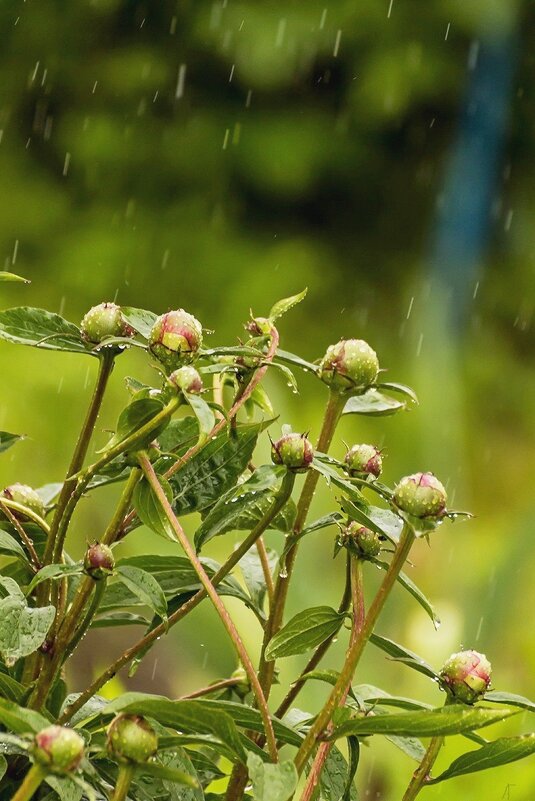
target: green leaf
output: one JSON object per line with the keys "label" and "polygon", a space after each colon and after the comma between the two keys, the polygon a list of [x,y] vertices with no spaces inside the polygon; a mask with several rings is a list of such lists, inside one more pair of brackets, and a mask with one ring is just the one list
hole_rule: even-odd
{"label": "green leaf", "polygon": [[98,614],[91,622],[91,628],[110,628],[119,626],[138,625],[146,626],[149,622],[145,616],[128,612],[117,612],[102,615]]}
{"label": "green leaf", "polygon": [[375,389],[368,389],[365,393],[353,396],[349,398],[344,407],[342,414],[359,414],[369,416],[386,416],[394,414],[407,408],[407,403],[392,398],[382,393]]}
{"label": "green leaf", "polygon": [[13,273],[4,271],[0,271],[0,282],[16,282],[28,284],[31,283],[30,280]]}
{"label": "green leaf", "polygon": [[55,610],[53,606],[38,608],[31,608],[18,598],[9,597],[0,601],[0,653],[6,664],[13,664],[20,658],[35,652],[43,643],[55,616]]}
{"label": "green leaf", "polygon": [[0,529],[0,553],[14,555],[18,558],[21,558],[27,561],[27,556],[21,545],[17,541],[17,540],[4,530]]}
{"label": "green leaf", "polygon": [[436,709],[405,712],[373,716],[366,713],[348,720],[337,727],[329,739],[335,739],[351,735],[370,735],[377,734],[409,737],[413,736],[422,737],[444,736],[458,734],[490,725],[517,713],[510,710],[497,710],[479,706],[475,707],[464,705],[452,705]]}
{"label": "green leaf", "polygon": [[0,696],[18,703],[26,691],[26,687],[7,674],[0,672]]}
{"label": "green leaf", "polygon": [[334,512],[326,515],[309,524],[302,529],[301,534],[302,536],[337,524],[343,520],[343,516],[338,512]]}
{"label": "green leaf", "polygon": [[[178,541],[177,540],[174,530],[166,515],[151,486],[144,477],[135,487],[133,498],[133,505],[140,520],[153,531],[161,536],[174,542]],[[168,481],[160,475],[158,478],[167,499],[171,504],[172,500],[172,490]]]}
{"label": "green leaf", "polygon": [[441,774],[427,783],[433,784],[462,775],[501,766],[524,758],[535,753],[535,733],[513,737],[501,738],[487,744],[476,750],[464,754],[459,757]]}
{"label": "green leaf", "polygon": [[161,450],[167,452],[175,451],[179,455],[183,455],[187,449],[197,442],[199,433],[198,424],[196,418],[190,416],[172,420],[163,432],[159,435],[158,440]]}
{"label": "green leaf", "polygon": [[78,801],[82,798],[83,792],[82,788],[76,783],[72,777],[68,776],[54,776],[50,775],[46,777],[46,782],[55,792],[61,801]]}
{"label": "green leaf", "polygon": [[[130,403],[120,414],[114,436],[109,440],[104,448],[100,449],[99,453],[103,453],[126,439],[140,429],[162,411],[164,407],[163,402],[156,398],[141,398]],[[154,429],[147,438],[147,443],[158,436],[158,429]],[[161,431],[167,425],[167,421],[163,421]],[[140,448],[144,446],[140,442],[137,447]]]}
{"label": "green leaf", "polygon": [[79,328],[58,315],[44,310],[28,307],[18,307],[0,311],[0,339],[15,343],[41,347],[47,349],[88,354],[94,355],[83,339]]}
{"label": "green leaf", "polygon": [[439,676],[437,672],[421,658],[411,651],[389,639],[373,633],[370,637],[370,642],[387,653],[390,657],[396,661],[400,661],[415,670],[437,681],[439,680]]}
{"label": "green leaf", "polygon": [[160,585],[154,577],[147,571],[136,567],[121,565],[116,568],[116,574],[120,579],[137,597],[163,620],[167,620],[167,605],[165,595]]}
{"label": "green leaf", "polygon": [[[350,768],[346,759],[337,747],[333,746],[331,749],[320,776],[319,786],[320,792],[320,801],[357,801],[357,793],[351,774],[353,768],[353,764]],[[351,759],[355,760],[356,755],[353,748],[356,738],[350,738],[352,744],[350,754]]]}
{"label": "green leaf", "polygon": [[483,700],[495,703],[506,704],[508,705],[522,708],[535,713],[535,703],[532,701],[520,695],[510,693],[497,691],[490,691],[484,694]]}
{"label": "green leaf", "polygon": [[385,738],[410,758],[420,763],[425,756],[426,750],[420,740],[415,737],[402,737],[390,735],[385,735]]}
{"label": "green leaf", "polygon": [[8,764],[6,758],[2,755],[0,755],[0,782],[3,778],[7,770]]}
{"label": "green leaf", "polygon": [[[255,546],[243,556],[239,563],[247,589],[254,603],[258,608],[262,607],[267,589],[263,570],[257,547]],[[269,567],[272,575],[279,561],[279,556],[274,550],[266,548]]]}
{"label": "green leaf", "polygon": [[304,290],[297,294],[280,300],[273,305],[268,316],[272,323],[285,314],[292,308],[303,300],[306,296],[308,290],[306,287]]}
{"label": "green leaf", "polygon": [[184,396],[192,410],[197,420],[199,429],[199,443],[201,444],[205,442],[210,434],[215,424],[215,416],[213,411],[200,395],[196,394],[192,394],[184,392]]}
{"label": "green leaf", "polygon": [[121,307],[121,311],[123,316],[131,327],[137,332],[142,335],[145,339],[149,338],[150,332],[157,318],[157,315],[150,311],[131,307]]}
{"label": "green leaf", "polygon": [[192,776],[184,772],[173,768],[152,762],[141,765],[137,768],[138,773],[154,776],[171,782],[177,784],[185,785],[189,787],[196,788],[199,786],[197,780]]}
{"label": "green leaf", "polygon": [[35,490],[42,500],[46,508],[47,507],[51,506],[61,491],[64,483],[58,482],[53,482],[55,483],[50,483],[38,488]]}
{"label": "green leaf", "polygon": [[[436,614],[434,608],[423,593],[405,573],[401,572],[397,577],[397,581],[416,599],[431,619],[436,629],[438,629],[440,625],[440,620]],[[372,562],[386,572],[389,567],[389,563],[376,559],[371,559]]]}
{"label": "green leaf", "polygon": [[[214,537],[219,536],[229,531],[242,530],[251,530],[264,516],[273,502],[278,481],[284,476],[285,468],[266,465],[258,468],[247,480],[227,492],[209,511],[195,534],[195,544],[198,551]],[[288,503],[271,524],[270,528],[286,532],[290,531],[295,515],[295,507],[293,503]]]}
{"label": "green leaf", "polygon": [[417,396],[413,389],[404,384],[393,382],[381,382],[376,385],[379,390],[385,389],[396,394],[399,394],[409,399],[414,404],[418,405],[419,401]]}
{"label": "green leaf", "polygon": [[267,427],[271,421],[258,423],[238,425],[235,435],[229,435],[225,430],[209,442],[191,459],[182,466],[169,479],[174,494],[173,509],[178,516],[205,509],[213,504],[234,485],[245,469],[252,456],[259,433]]}
{"label": "green leaf", "polygon": [[290,352],[284,350],[278,349],[274,360],[293,367],[297,367],[308,372],[311,372],[316,375],[318,374],[318,366],[305,360],[298,356]]}
{"label": "green leaf", "polygon": [[44,581],[60,579],[70,576],[83,574],[84,569],[82,561],[71,564],[53,564],[47,565],[39,570],[37,574],[33,578],[26,590],[26,595],[29,596],[36,586]]}
{"label": "green leaf", "polygon": [[287,801],[292,797],[297,785],[298,775],[293,761],[286,761],[275,764],[265,763],[260,757],[253,753],[248,753],[247,764],[253,787],[253,801]]}
{"label": "green leaf", "polygon": [[11,447],[19,441],[25,439],[25,435],[18,435],[14,434],[4,431],[0,431],[0,453],[7,451]]}
{"label": "green leaf", "polygon": [[35,733],[49,725],[50,721],[42,715],[37,712],[20,706],[6,699],[0,698],[0,722],[8,729],[18,734]]}
{"label": "green leaf", "polygon": [[328,606],[320,606],[304,610],[292,618],[271,640],[266,649],[265,658],[269,661],[306,652],[319,644],[338,631],[346,617],[346,613],[341,613]]}

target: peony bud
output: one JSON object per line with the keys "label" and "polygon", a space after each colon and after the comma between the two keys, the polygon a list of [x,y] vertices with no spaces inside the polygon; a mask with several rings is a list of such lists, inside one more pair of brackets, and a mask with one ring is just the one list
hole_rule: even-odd
{"label": "peony bud", "polygon": [[203,388],[203,381],[198,371],[192,366],[187,365],[178,369],[171,373],[167,380],[170,385],[190,394],[199,394]]}
{"label": "peony bud", "polygon": [[144,763],[157,752],[158,738],[154,730],[142,716],[122,714],[118,716],[112,721],[107,730],[107,737],[108,749],[113,757],[124,762]]}
{"label": "peony bud", "polygon": [[84,568],[87,574],[91,576],[94,580],[99,580],[112,574],[115,566],[114,556],[110,547],[99,542],[95,542],[87,549],[84,560]]}
{"label": "peony bud", "polygon": [[482,697],[490,685],[491,671],[491,665],[486,656],[473,650],[467,650],[452,655],[445,663],[440,673],[440,678],[451,695],[456,699],[467,704],[473,704]]}
{"label": "peony bud", "polygon": [[[2,495],[5,499],[13,501],[21,505],[26,507],[41,517],[45,516],[45,507],[43,501],[37,492],[27,485],[16,483],[7,487],[3,490]],[[15,517],[19,517],[22,513],[11,510]]]}
{"label": "peony bud", "polygon": [[178,309],[164,314],[157,318],[151,330],[149,337],[149,347],[154,356],[170,371],[184,364],[192,361],[202,344],[202,327],[199,321],[192,315],[182,309]]}
{"label": "peony bud", "polygon": [[359,525],[356,521],[352,521],[342,530],[341,540],[342,544],[349,545],[351,550],[356,552],[358,556],[365,558],[372,558],[377,556],[381,550],[381,543],[378,534],[367,527]]}
{"label": "peony bud", "polygon": [[82,336],[88,341],[92,343],[99,344],[105,339],[109,337],[133,337],[136,331],[128,324],[123,315],[120,307],[114,303],[102,303],[91,308],[86,314],[82,320],[81,325]]}
{"label": "peony bud", "polygon": [[232,673],[231,678],[236,680],[236,683],[233,687],[234,692],[240,697],[243,698],[251,691],[251,686],[246,672],[243,667],[239,667]]}
{"label": "peony bud", "polygon": [[329,346],[320,364],[320,378],[332,388],[339,391],[364,390],[376,381],[379,370],[379,365],[376,353],[365,341],[356,339],[342,340],[334,345]]}
{"label": "peony bud", "polygon": [[34,743],[33,756],[36,763],[45,767],[51,772],[60,774],[76,770],[84,756],[84,741],[80,735],[72,729],[57,725],[51,725],[36,734]]}
{"label": "peony bud", "polygon": [[395,488],[393,498],[394,502],[399,509],[418,518],[437,518],[442,516],[446,508],[447,495],[444,486],[431,472],[418,473],[402,478]]}
{"label": "peony bud", "polygon": [[246,331],[254,337],[269,336],[271,333],[273,325],[269,319],[262,317],[255,318],[252,318],[245,326]]}
{"label": "peony bud", "polygon": [[310,465],[313,460],[314,454],[313,448],[306,436],[295,433],[291,433],[283,436],[278,440],[272,444],[271,454],[272,460],[275,464],[284,465],[295,472],[304,472]]}
{"label": "peony bud", "polygon": [[374,446],[366,444],[357,444],[347,451],[345,461],[350,475],[365,478],[370,475],[378,478],[382,470],[382,458],[380,450]]}

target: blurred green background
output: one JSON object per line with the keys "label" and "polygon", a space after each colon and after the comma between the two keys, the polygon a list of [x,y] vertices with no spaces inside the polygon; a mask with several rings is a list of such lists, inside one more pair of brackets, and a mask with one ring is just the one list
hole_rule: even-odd
{"label": "blurred green background", "polygon": [[[435,602],[444,623],[437,633],[412,601],[395,592],[379,628],[437,665],[461,645],[485,651],[494,664],[494,687],[530,695],[534,692],[533,582],[535,422],[534,307],[534,3],[509,0],[345,0],[286,2],[90,0],[67,4],[59,0],[4,0],[0,7],[0,253],[4,266],[32,279],[31,287],[2,284],[2,305],[40,305],[78,321],[88,307],[106,299],[162,311],[183,305],[214,331],[210,343],[234,343],[250,308],[265,315],[274,300],[309,286],[309,298],[281,322],[282,346],[313,360],[341,336],[364,337],[375,347],[390,379],[412,384],[421,400],[418,410],[389,419],[345,418],[332,452],[341,457],[345,442],[370,441],[385,447],[387,482],[419,469],[435,471],[447,484],[454,506],[473,510],[475,521],[445,527],[415,551],[413,576]],[[96,366],[76,356],[1,345],[2,385],[0,428],[27,434],[28,440],[1,458],[0,481],[41,484],[63,478]],[[154,649],[134,679],[110,684],[107,693],[127,686],[177,696],[234,670],[234,656],[210,607],[204,606]],[[425,790],[430,799],[531,801],[535,796],[534,759]],[[331,561],[333,535],[316,534],[302,550],[288,612],[323,603],[337,604],[343,563]],[[374,743],[364,751],[359,781],[362,799],[398,800],[414,765],[388,743]],[[267,382],[284,421],[318,435],[326,389],[309,377],[301,377],[299,397],[273,375]],[[371,651],[359,671],[359,679],[440,704],[439,691],[427,680]],[[135,635],[131,630],[89,636],[71,677],[77,690]],[[142,353],[121,356],[99,425],[95,445],[100,447],[126,399],[123,375],[152,376]],[[75,556],[104,530],[117,492],[111,487],[81,506],[70,547]],[[140,528],[123,547],[123,553],[172,548]],[[230,603],[253,654],[258,648],[258,631],[252,615]],[[315,683],[298,699],[303,708],[317,708],[327,691]],[[317,512],[333,508],[335,498],[326,489],[317,496]],[[281,663],[283,680],[294,677],[303,661]],[[501,731],[534,727],[527,717],[518,716]],[[452,741],[439,763],[444,765],[464,744]],[[341,641],[324,664],[335,667],[345,644]],[[234,538],[207,549],[216,559]]]}

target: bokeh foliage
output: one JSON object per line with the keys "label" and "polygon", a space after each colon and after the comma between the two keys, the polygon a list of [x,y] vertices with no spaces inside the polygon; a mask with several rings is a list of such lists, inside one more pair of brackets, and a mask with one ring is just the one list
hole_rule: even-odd
{"label": "bokeh foliage", "polygon": [[[532,635],[533,491],[535,416],[533,233],[533,3],[508,0],[392,0],[281,2],[96,0],[67,4],[59,0],[5,0],[0,6],[0,176],[0,254],[5,266],[32,278],[32,287],[2,284],[2,305],[44,305],[77,321],[88,307],[104,299],[161,310],[184,305],[214,331],[213,343],[240,335],[234,320],[266,311],[274,300],[309,285],[309,299],[281,324],[283,344],[314,360],[339,336],[361,336],[372,342],[391,378],[415,385],[421,409],[394,419],[344,422],[335,451],[341,456],[345,441],[370,440],[386,448],[388,480],[417,469],[434,469],[448,484],[456,505],[473,509],[477,520],[441,533],[414,557],[423,589],[436,599],[444,624],[437,634],[404,598],[392,599],[385,629],[437,665],[461,644],[485,651],[495,664],[495,684],[533,695],[535,641]],[[29,440],[2,458],[1,481],[39,483],[62,477],[93,375],[77,357],[2,346],[1,428],[28,434]],[[498,129],[497,165],[487,192],[487,225],[474,253],[455,262],[437,259],[446,187],[462,137],[463,116],[478,118],[478,108],[471,109],[474,76],[497,48],[512,72]],[[127,686],[152,687],[175,696],[234,669],[231,652],[210,609],[204,608],[154,651],[154,660]],[[534,761],[425,791],[436,799],[533,798]],[[319,535],[300,556],[303,580],[294,587],[291,609],[332,600],[341,583],[337,561],[328,567],[333,540]],[[306,376],[298,398],[276,377],[270,384],[288,422],[317,434],[325,392]],[[371,774],[362,778],[362,797],[395,799],[413,767],[390,749],[378,747]],[[113,506],[114,490],[103,490],[103,505],[80,510],[76,551],[102,531]],[[131,353],[122,359],[101,422],[100,446],[126,396],[121,380],[142,357]],[[119,644],[113,634],[96,651],[93,634],[78,668],[81,685]],[[369,654],[361,677],[374,682],[378,664],[386,682],[395,675],[381,656]],[[407,672],[403,689],[436,698],[436,689]],[[150,550],[154,541],[143,530],[126,546],[132,553]],[[462,201],[480,189],[469,172],[461,180]],[[498,109],[497,89],[477,100],[486,110]],[[210,635],[218,638],[218,649],[204,647]],[[240,609],[243,632],[253,625]]]}

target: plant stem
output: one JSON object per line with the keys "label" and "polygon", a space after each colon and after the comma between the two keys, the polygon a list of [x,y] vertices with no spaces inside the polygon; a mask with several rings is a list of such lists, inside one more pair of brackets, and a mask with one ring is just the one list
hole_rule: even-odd
{"label": "plant stem", "polygon": [[278,759],[277,746],[269,711],[256,673],[243,642],[228,612],[184,532],[168,500],[151,463],[146,454],[141,453],[138,457],[139,463],[163,511],[172,527],[178,541],[181,545],[189,559],[215,608],[232,641],[239,658],[246,672],[262,718],[267,739],[268,747],[272,761],[277,763]]}
{"label": "plant stem", "polygon": [[135,770],[135,766],[131,764],[119,765],[117,780],[113,796],[111,801],[123,801],[126,799],[128,791],[134,775]]}
{"label": "plant stem", "polygon": [[[265,630],[259,669],[260,680],[265,696],[269,697],[275,670],[275,661],[266,661],[264,657],[265,650],[269,642],[281,627],[288,590],[298,550],[297,542],[286,553],[285,571],[279,572],[275,585],[273,603]],[[345,396],[331,390],[324,417],[322,429],[315,449],[326,454],[332,441],[336,427],[343,410],[346,400]],[[309,470],[304,483],[297,507],[297,512],[293,530],[293,535],[299,534],[303,528],[314,494],[319,477],[317,471]]]}
{"label": "plant stem", "polygon": [[[414,773],[408,786],[403,796],[402,801],[414,801],[427,782],[434,764],[445,741],[445,737],[436,735],[431,739],[425,754],[420,764]],[[452,701],[447,696],[445,704],[446,707]]]}
{"label": "plant stem", "polygon": [[233,687],[242,682],[242,680],[238,678],[229,678],[214,683],[191,693],[181,696],[179,700],[190,700],[208,695],[230,687]]}
{"label": "plant stem", "polygon": [[37,572],[41,566],[40,562],[31,539],[27,534],[19,520],[16,517],[8,506],[0,499],[0,510],[4,513],[19,535],[21,540],[25,546],[35,571]]}
{"label": "plant stem", "polygon": [[[351,584],[353,617],[349,649],[350,651],[363,628],[365,617],[365,608],[362,569],[362,560],[358,558],[353,558],[348,554],[351,561]],[[301,801],[311,801],[322,773],[326,761],[335,743],[328,741],[320,744],[317,751],[301,797]],[[339,708],[343,707],[350,689],[353,678],[352,675],[339,702]],[[328,728],[329,732],[333,729],[331,721]]]}
{"label": "plant stem", "polygon": [[385,576],[366,616],[362,629],[347,653],[344,665],[336,683],[326,703],[318,715],[308,732],[295,758],[295,764],[299,774],[302,772],[314,749],[316,743],[322,736],[335,711],[352,676],[392,588],[407,558],[415,538],[414,531],[409,525],[405,524],[397,547]]}
{"label": "plant stem", "polygon": [[11,801],[30,801],[46,776],[46,774],[42,767],[38,765],[33,765],[28,772],[19,788],[12,797]]}
{"label": "plant stem", "polygon": [[72,637],[61,654],[61,661],[63,665],[71,656],[88,630],[102,600],[108,580],[104,577],[95,582],[95,587],[92,600],[86,612],[82,621],[76,629]]}
{"label": "plant stem", "polygon": [[[59,720],[60,723],[65,723],[120,670],[160,637],[166,634],[169,629],[193,610],[208,594],[203,587],[196,594],[169,616],[167,624],[161,623],[149,632],[140,640],[122,654],[101,674],[94,681],[74,702],[65,709]],[[291,494],[295,479],[295,474],[288,472],[282,481],[281,486],[270,507],[248,536],[212,577],[211,583],[215,587],[229,574],[234,567],[250,549],[285,505]]]}
{"label": "plant stem", "polygon": [[257,541],[256,545],[262,569],[268,597],[269,607],[270,609],[272,605],[274,596],[274,588],[273,579],[266,547],[263,539],[261,536]]}

